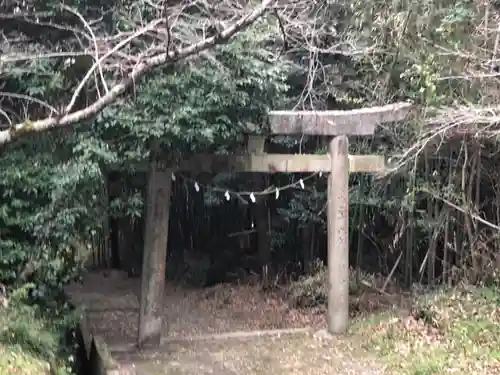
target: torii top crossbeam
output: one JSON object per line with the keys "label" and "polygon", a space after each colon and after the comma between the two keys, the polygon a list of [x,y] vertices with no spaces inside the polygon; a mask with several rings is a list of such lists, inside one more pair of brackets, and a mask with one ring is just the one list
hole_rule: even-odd
{"label": "torii top crossbeam", "polygon": [[377,125],[384,123],[401,121],[405,119],[413,107],[411,103],[396,103],[383,106],[362,108],[361,109],[347,110],[319,111],[269,111],[269,117],[270,125],[272,134],[280,134],[284,135],[297,134],[330,136],[339,135],[372,135]]}

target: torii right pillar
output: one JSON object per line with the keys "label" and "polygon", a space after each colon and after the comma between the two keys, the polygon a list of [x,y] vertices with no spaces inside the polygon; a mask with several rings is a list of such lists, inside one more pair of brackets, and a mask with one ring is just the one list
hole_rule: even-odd
{"label": "torii right pillar", "polygon": [[334,136],[329,145],[330,164],[330,174],[328,178],[327,228],[328,232],[328,302],[327,317],[328,333],[333,334],[342,334],[347,332],[349,317],[349,172],[348,135],[364,136],[373,135],[377,125],[384,123],[402,121],[406,118],[412,109],[412,105],[408,103],[399,103],[378,107],[374,107],[343,111],[270,111],[269,116],[272,134],[290,135],[297,134],[323,136]]}
{"label": "torii right pillar", "polygon": [[331,171],[328,177],[327,226],[328,254],[328,305],[327,324],[329,333],[342,333],[347,330],[349,311],[349,198],[349,170],[348,139],[346,135],[333,138],[329,145],[329,152],[331,159]]}

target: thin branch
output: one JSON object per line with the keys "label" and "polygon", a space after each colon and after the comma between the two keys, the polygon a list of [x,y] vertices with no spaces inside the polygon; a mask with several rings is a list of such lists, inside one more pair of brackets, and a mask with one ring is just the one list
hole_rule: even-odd
{"label": "thin branch", "polygon": [[0,115],[1,115],[6,118],[9,124],[9,126],[12,126],[12,121],[8,115],[4,110],[0,108]]}
{"label": "thin branch", "polygon": [[[87,29],[88,30],[94,45],[94,46],[95,59],[97,63],[100,59],[99,58],[99,51],[95,34],[90,26],[84,18],[80,13],[61,3],[61,7],[71,13],[78,17]],[[109,91],[103,73],[101,64],[99,63],[98,65],[99,75],[101,79],[105,92],[108,93]]]}
{"label": "thin branch", "polygon": [[1,92],[0,90],[0,96],[9,97],[18,99],[28,101],[34,102],[42,106],[51,110],[52,112],[57,114],[59,111],[54,107],[49,104],[48,103],[36,98],[27,95],[5,92]]}
{"label": "thin branch", "polygon": [[63,58],[67,58],[85,56],[92,56],[92,53],[88,52],[50,52],[52,53],[47,53],[31,55],[12,54],[8,54],[0,56],[0,63],[10,63],[15,62],[30,61],[42,59]]}
{"label": "thin branch", "polygon": [[494,224],[484,219],[478,215],[474,213],[472,213],[465,209],[457,205],[442,197],[437,195],[433,192],[428,189],[421,189],[422,191],[427,193],[431,195],[435,198],[442,201],[443,203],[456,210],[463,213],[463,214],[468,215],[472,218],[493,229],[497,231],[499,231],[500,230],[500,226]]}
{"label": "thin branch", "polygon": [[138,31],[131,35],[127,38],[119,43],[113,48],[96,61],[94,63],[92,67],[88,71],[77,87],[74,93],[70,102],[65,110],[66,115],[70,112],[75,104],[77,99],[85,85],[97,67],[99,67],[104,60],[129,43],[134,39],[144,34],[162,22],[161,20],[155,20],[146,27]]}

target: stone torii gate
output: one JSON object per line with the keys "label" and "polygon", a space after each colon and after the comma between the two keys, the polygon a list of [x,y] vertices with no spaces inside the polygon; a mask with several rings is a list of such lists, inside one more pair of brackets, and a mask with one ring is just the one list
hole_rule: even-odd
{"label": "stone torii gate", "polygon": [[196,155],[175,165],[166,165],[153,155],[149,164],[149,171],[145,227],[145,237],[141,284],[140,309],[137,342],[139,347],[147,345],[159,345],[164,327],[163,306],[165,279],[165,267],[167,251],[172,172],[179,170],[187,170],[197,172],[250,172],[273,173],[322,172],[329,173],[328,182],[327,224],[328,230],[328,308],[327,315],[328,331],[333,334],[345,333],[348,323],[349,268],[348,219],[348,189],[349,173],[358,172],[377,172],[385,169],[385,157],[373,155],[348,155],[348,135],[364,136],[372,135],[378,124],[405,120],[412,107],[408,102],[384,106],[344,111],[271,111],[269,114],[271,134],[289,135],[293,134],[316,135],[333,137],[329,145],[329,153],[324,155],[302,154],[289,155],[264,153],[264,136],[249,136],[246,154],[217,156],[213,155]]}

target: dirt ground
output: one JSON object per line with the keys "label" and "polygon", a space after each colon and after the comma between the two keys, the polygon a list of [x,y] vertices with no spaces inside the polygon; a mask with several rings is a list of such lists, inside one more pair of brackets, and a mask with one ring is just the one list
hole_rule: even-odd
{"label": "dirt ground", "polygon": [[[207,374],[234,375],[287,374],[348,374],[373,375],[386,374],[380,365],[371,360],[361,349],[359,338],[333,338],[323,333],[325,324],[323,310],[292,310],[279,296],[261,292],[258,286],[221,285],[201,290],[188,289],[170,286],[166,288],[165,304],[166,330],[164,336],[168,338],[159,350],[139,353],[130,350],[135,342],[137,330],[140,280],[128,278],[118,271],[106,276],[101,273],[88,274],[83,284],[73,285],[67,291],[76,302],[84,303],[88,308],[90,328],[105,339],[114,357],[123,367],[123,375],[128,374],[127,368],[138,375],[161,375],[165,374],[182,375]],[[230,338],[213,338],[214,334],[235,332],[293,328],[310,328],[306,332],[257,336],[238,333]]]}
{"label": "dirt ground", "polygon": [[125,369],[132,369],[136,374],[161,375],[203,375],[207,374],[228,375],[267,375],[271,374],[280,375],[323,375],[327,374],[338,375],[379,375],[386,374],[381,366],[363,356],[361,352],[356,353],[356,349],[347,347],[344,341],[332,338],[325,334],[313,334],[301,333],[294,334],[241,338],[233,338],[221,340],[197,341],[163,345],[161,349],[153,352],[129,354],[121,353],[115,353],[115,357]]}

